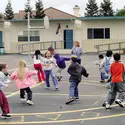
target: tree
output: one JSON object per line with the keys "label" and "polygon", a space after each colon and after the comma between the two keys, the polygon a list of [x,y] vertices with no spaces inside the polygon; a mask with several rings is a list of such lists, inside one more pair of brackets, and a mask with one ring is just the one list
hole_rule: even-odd
{"label": "tree", "polygon": [[6,5],[4,16],[5,14],[5,19],[8,20],[12,20],[14,18],[14,14],[13,9],[11,3],[11,2],[12,1],[8,0],[7,7]]}
{"label": "tree", "polygon": [[36,9],[36,13],[35,18],[44,18],[45,17],[43,4],[42,0],[37,0],[35,5]]}
{"label": "tree", "polygon": [[125,16],[125,6],[123,9],[117,10],[116,15],[117,16]]}
{"label": "tree", "polygon": [[93,17],[98,16],[98,7],[96,1],[97,0],[88,0],[88,3],[86,5],[88,6],[84,9],[86,10],[85,16],[88,17]]}
{"label": "tree", "polygon": [[4,17],[3,13],[0,13],[0,19],[3,19]]}
{"label": "tree", "polygon": [[103,0],[103,2],[101,2],[100,10],[100,14],[98,15],[103,16],[114,16],[114,11],[112,6],[112,2],[109,0]]}
{"label": "tree", "polygon": [[30,18],[33,18],[32,13],[32,8],[30,4],[32,2],[29,0],[27,0],[27,3],[25,5],[25,13],[24,18],[27,19],[28,17],[28,11],[30,14]]}

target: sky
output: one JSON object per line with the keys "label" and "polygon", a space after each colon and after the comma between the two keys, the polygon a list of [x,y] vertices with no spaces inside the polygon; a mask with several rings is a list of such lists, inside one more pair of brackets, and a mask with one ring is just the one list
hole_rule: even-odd
{"label": "sky", "polygon": [[[84,16],[84,15],[86,4],[89,1],[87,0],[43,0],[44,8],[53,7],[54,7],[63,11],[67,12],[71,14],[73,14],[73,8],[76,4],[77,5],[80,7],[80,15],[83,16]],[[17,11],[22,10],[24,9],[24,5],[26,1],[27,0],[11,0],[12,6],[14,10],[14,12],[19,12]],[[123,8],[124,5],[125,7],[125,0],[110,0],[113,2],[113,6],[114,10]],[[8,1],[9,0],[0,0],[0,12],[4,12],[6,5]],[[33,8],[34,10],[35,1],[37,0],[31,0],[31,5]],[[101,4],[99,3],[103,0],[97,0],[98,4],[99,5]]]}

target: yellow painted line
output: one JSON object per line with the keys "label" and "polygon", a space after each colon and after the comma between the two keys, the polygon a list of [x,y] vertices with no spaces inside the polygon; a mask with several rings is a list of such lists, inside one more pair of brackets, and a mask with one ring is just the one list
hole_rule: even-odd
{"label": "yellow painted line", "polygon": [[21,122],[24,122],[24,116],[21,116]]}
{"label": "yellow painted line", "polygon": [[[24,115],[25,116],[38,115],[45,115],[49,114],[47,115],[52,114],[61,114],[74,113],[81,112],[90,111],[97,110],[106,109],[103,107],[97,107],[95,108],[91,108],[85,109],[75,110],[67,111],[55,112],[51,112],[37,113],[20,113],[16,114],[18,113],[14,114],[12,114],[10,115],[17,116]],[[114,105],[111,107],[115,107],[119,105]]]}
{"label": "yellow painted line", "polygon": [[58,114],[58,116],[53,120],[57,120],[61,115],[62,114]]}
{"label": "yellow painted line", "polygon": [[[20,91],[17,91],[11,94],[6,96],[8,98],[9,98],[18,94]],[[32,87],[30,88],[34,88],[37,87],[41,85],[41,83],[37,83]]]}
{"label": "yellow painted line", "polygon": [[99,120],[102,119],[113,118],[125,116],[125,113],[121,114],[118,114],[106,116],[95,117],[91,118],[87,118],[73,119],[64,120],[50,121],[40,121],[26,122],[0,122],[0,124],[13,124],[11,125],[18,124],[47,124],[51,123],[49,124],[54,123],[65,123],[72,122],[85,121]]}
{"label": "yellow painted line", "polygon": [[[58,94],[48,93],[32,93],[35,95],[39,95],[52,96],[68,96],[69,94],[62,93]],[[100,97],[100,95],[79,95],[82,97]]]}

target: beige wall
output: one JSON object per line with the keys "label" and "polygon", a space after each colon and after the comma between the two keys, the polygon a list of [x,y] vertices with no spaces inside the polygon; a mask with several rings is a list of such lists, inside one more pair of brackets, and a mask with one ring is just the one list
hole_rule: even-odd
{"label": "beige wall", "polygon": [[[82,38],[82,46],[84,50],[84,51],[89,52],[94,52],[98,51],[94,48],[95,45],[102,44],[110,43],[121,42],[125,42],[125,20],[120,20],[116,19],[118,20],[91,20],[83,21],[83,26],[82,31],[83,29]],[[110,39],[101,39],[97,40],[99,39],[89,40],[87,38],[87,28],[110,28]]]}
{"label": "beige wall", "polygon": [[[48,29],[35,29],[40,31],[40,42],[51,41],[60,41],[64,39],[63,36],[64,35],[63,32],[65,30],[72,29],[72,30],[74,29],[74,25],[73,22],[69,21],[51,21],[50,24],[50,28]],[[17,45],[22,44],[29,43],[27,42],[18,42],[18,35],[20,35],[24,32],[22,31],[27,31],[27,22],[12,22],[10,28],[8,29],[5,28],[4,30],[5,42],[5,51],[9,53],[17,53],[18,51]],[[31,26],[33,27],[35,26],[39,27],[43,24],[40,21],[38,22],[31,22]],[[57,36],[56,33],[57,28],[59,22],[61,25],[61,34],[60,32]],[[66,25],[68,25],[68,28],[66,28]],[[26,46],[25,50],[27,48]]]}

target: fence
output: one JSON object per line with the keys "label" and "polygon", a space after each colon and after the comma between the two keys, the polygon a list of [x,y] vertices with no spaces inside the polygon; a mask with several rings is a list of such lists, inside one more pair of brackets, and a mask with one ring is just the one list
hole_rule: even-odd
{"label": "fence", "polygon": [[110,50],[121,53],[125,53],[125,42],[118,42],[116,43],[111,43],[105,44],[95,45],[95,49],[96,48],[98,53],[103,53],[104,51],[104,53],[108,50]]}
{"label": "fence", "polygon": [[33,52],[38,49],[41,50],[47,50],[49,46],[50,47],[51,46],[55,49],[64,49],[64,42],[62,41],[48,41],[46,42],[40,42],[34,43],[30,43],[30,44],[29,46],[27,42],[27,44],[23,44],[17,45],[18,51],[18,53],[21,53],[28,52],[28,49],[30,45],[30,52]]}

